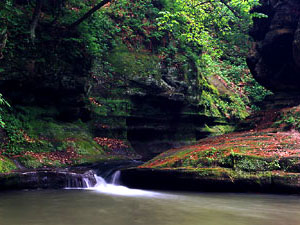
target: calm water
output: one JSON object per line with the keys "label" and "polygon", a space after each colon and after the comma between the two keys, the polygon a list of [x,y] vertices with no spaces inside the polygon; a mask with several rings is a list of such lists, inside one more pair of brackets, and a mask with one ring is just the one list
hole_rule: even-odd
{"label": "calm water", "polygon": [[7,192],[0,193],[0,225],[116,225],[272,225],[300,225],[300,196],[290,196],[250,194],[223,194],[201,193],[167,193],[137,192],[126,189],[120,190],[122,195],[117,195],[97,190],[67,190],[29,191]]}

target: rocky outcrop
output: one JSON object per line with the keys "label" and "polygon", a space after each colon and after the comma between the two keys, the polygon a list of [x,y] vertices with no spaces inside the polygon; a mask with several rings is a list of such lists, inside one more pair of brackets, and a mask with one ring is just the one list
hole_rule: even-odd
{"label": "rocky outcrop", "polygon": [[256,12],[266,14],[268,18],[256,18],[254,21],[254,26],[250,34],[254,39],[254,44],[251,52],[247,60],[248,65],[256,80],[264,86],[275,92],[299,92],[300,84],[300,2],[297,0],[261,0],[262,5],[253,10]]}
{"label": "rocky outcrop", "polygon": [[[243,127],[240,131],[227,134],[215,137],[206,138],[199,141],[194,145],[186,146],[179,148],[171,149],[159,155],[153,159],[138,167],[121,171],[124,184],[136,188],[194,190],[209,191],[248,191],[271,192],[300,193],[300,113],[299,98],[276,95],[268,101],[264,101],[267,109],[254,114],[242,123]],[[278,102],[277,104],[271,104],[274,100]]]}
{"label": "rocky outcrop", "polygon": [[211,171],[207,169],[203,171],[198,171],[179,169],[160,170],[158,169],[146,169],[139,168],[135,169],[126,169],[121,172],[121,182],[127,186],[134,188],[136,188],[166,190],[206,191],[213,192],[250,192],[295,193],[300,193],[300,174],[284,173],[279,174],[275,172],[271,174],[255,174],[248,176],[238,175],[236,176],[230,173],[225,172],[220,174],[219,171]]}
{"label": "rocky outcrop", "polygon": [[[208,96],[201,97],[205,85],[215,87],[215,93],[229,97],[225,100],[231,101],[229,96],[234,96],[233,91],[226,88],[219,80],[215,79],[215,82],[205,80],[202,76],[194,62],[190,62],[186,56],[180,55],[187,63],[179,62],[178,65],[166,65],[165,61],[159,58],[155,54],[145,51],[135,50],[131,50],[121,42],[110,54],[109,59],[111,66],[115,72],[113,79],[108,76],[105,68],[101,68],[97,71],[97,62],[95,66],[95,73],[102,74],[96,78],[98,83],[91,89],[93,118],[96,125],[94,130],[95,136],[124,139],[127,139],[136,151],[145,158],[149,159],[162,152],[171,148],[187,145],[207,136],[212,133],[203,129],[207,126],[212,127],[216,125],[228,125],[228,121],[218,110],[218,103],[213,102],[213,97],[218,98],[208,91],[205,92]],[[206,102],[206,105],[210,105],[220,114],[216,115],[211,114],[210,110],[204,110],[205,106],[201,103],[202,98],[212,102]]]}
{"label": "rocky outcrop", "polygon": [[0,174],[0,190],[25,189],[51,189],[74,188],[82,188],[87,187],[88,184],[92,185],[92,186],[96,184],[96,180],[93,172],[77,173],[64,170],[36,170],[34,171],[27,171],[15,172],[7,174]]}

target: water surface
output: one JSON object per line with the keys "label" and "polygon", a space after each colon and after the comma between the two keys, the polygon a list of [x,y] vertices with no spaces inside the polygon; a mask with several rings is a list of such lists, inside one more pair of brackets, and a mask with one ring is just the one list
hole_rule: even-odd
{"label": "water surface", "polygon": [[138,195],[117,195],[94,190],[44,190],[40,191],[29,191],[7,192],[0,193],[0,225],[101,225],[193,225],[296,225],[300,224],[300,196],[248,194],[192,193],[164,193],[148,192]]}

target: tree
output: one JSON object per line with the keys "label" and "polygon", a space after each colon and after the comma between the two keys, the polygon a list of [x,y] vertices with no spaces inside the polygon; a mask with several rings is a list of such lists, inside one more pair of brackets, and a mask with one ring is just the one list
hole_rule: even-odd
{"label": "tree", "polygon": [[36,0],[36,6],[35,6],[33,14],[32,19],[30,26],[30,36],[33,43],[36,35],[35,34],[35,32],[36,28],[38,24],[39,19],[40,17],[43,4],[44,0]]}
{"label": "tree", "polygon": [[[36,0],[36,4],[34,10],[30,27],[30,35],[33,42],[35,38],[35,31],[38,24],[39,19],[42,11],[43,4],[45,0]],[[74,29],[84,21],[87,19],[94,13],[108,3],[112,1],[113,0],[103,0],[97,4],[93,7],[81,17],[70,25],[69,24],[68,29]],[[56,4],[56,8],[61,9],[62,5],[60,3],[58,8]],[[54,20],[54,21],[57,20],[57,16]],[[57,0],[60,1],[65,1],[63,0]]]}
{"label": "tree", "polygon": [[202,48],[203,53],[210,54],[214,56],[221,56],[223,49],[224,41],[234,41],[233,38],[237,39],[244,40],[248,30],[252,22],[252,17],[258,14],[251,14],[250,11],[253,7],[259,4],[259,0],[246,0],[242,1],[238,0],[175,0],[173,6],[170,10],[161,12],[161,16],[159,19],[159,24],[161,29],[170,31],[176,38],[184,42],[188,42],[194,45]]}

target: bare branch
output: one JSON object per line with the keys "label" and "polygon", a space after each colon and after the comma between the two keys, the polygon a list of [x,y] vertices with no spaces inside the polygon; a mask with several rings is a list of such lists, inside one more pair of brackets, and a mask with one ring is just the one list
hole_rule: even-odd
{"label": "bare branch", "polygon": [[30,37],[32,41],[33,43],[34,41],[36,36],[35,33],[36,28],[38,24],[41,13],[42,6],[43,4],[43,0],[36,0],[36,5],[33,13],[32,20],[30,26]]}
{"label": "bare branch", "polygon": [[6,46],[7,38],[8,40],[7,28],[3,29],[0,33],[0,59],[3,59],[4,58],[3,51]]}
{"label": "bare branch", "polygon": [[232,7],[228,4],[229,3],[225,1],[227,0],[220,0],[220,2],[224,4],[237,18],[242,19],[243,17],[239,15],[237,11]]}
{"label": "bare branch", "polygon": [[74,29],[75,28],[85,20],[89,17],[95,12],[108,3],[112,1],[113,0],[103,0],[103,1],[99,3],[85,14],[83,16],[73,23],[67,28],[72,29]]}

